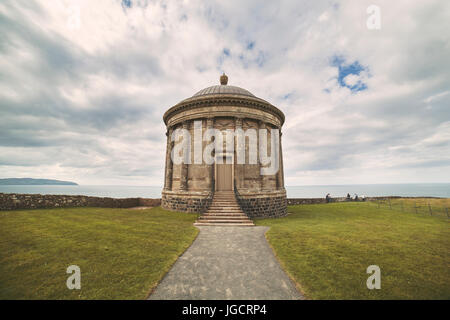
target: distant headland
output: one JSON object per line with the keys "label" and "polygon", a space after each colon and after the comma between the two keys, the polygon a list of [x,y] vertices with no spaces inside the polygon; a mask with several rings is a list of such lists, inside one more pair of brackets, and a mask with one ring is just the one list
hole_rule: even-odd
{"label": "distant headland", "polygon": [[49,179],[43,179],[23,178],[8,178],[4,179],[0,179],[0,185],[78,185],[77,183],[68,181],[64,181]]}

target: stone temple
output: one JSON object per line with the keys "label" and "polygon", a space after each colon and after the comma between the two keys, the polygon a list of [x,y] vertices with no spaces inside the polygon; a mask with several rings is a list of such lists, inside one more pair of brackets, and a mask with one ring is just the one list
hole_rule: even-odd
{"label": "stone temple", "polygon": [[[220,85],[211,86],[201,90],[192,96],[180,102],[166,111],[163,118],[167,128],[167,144],[164,188],[162,192],[162,207],[170,210],[202,213],[197,223],[204,224],[253,225],[251,218],[266,217],[279,217],[287,214],[286,192],[284,186],[283,166],[281,140],[281,128],[285,119],[284,113],[268,102],[239,87],[228,85],[228,78],[224,73],[220,78]],[[210,148],[215,143],[219,143],[218,136],[205,137],[207,130],[221,134],[223,148]],[[231,134],[231,141],[227,136],[227,131],[238,132],[244,132],[243,139]],[[187,142],[180,154],[175,145],[181,141]],[[188,133],[190,138],[175,136],[174,131]],[[269,170],[262,174],[263,170],[273,164],[277,163],[273,172]],[[183,161],[174,161],[173,153],[183,156]],[[205,160],[203,154],[209,154],[214,163]],[[271,163],[260,159],[265,155],[268,159],[272,156]],[[265,140],[267,144],[266,149],[261,150],[261,143]],[[195,159],[195,151],[202,157]],[[261,136],[260,132],[266,132],[266,136]]]}

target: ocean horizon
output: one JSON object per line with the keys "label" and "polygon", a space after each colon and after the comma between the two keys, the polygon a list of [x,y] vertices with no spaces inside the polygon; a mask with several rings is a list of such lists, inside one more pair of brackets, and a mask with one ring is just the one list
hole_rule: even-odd
{"label": "ocean horizon", "polygon": [[[359,196],[382,196],[427,197],[435,197],[450,198],[450,183],[411,183],[407,184],[364,184],[342,185],[314,185],[292,186],[286,186],[287,198],[322,198],[328,193],[333,197],[345,197],[349,192],[352,197],[355,193]],[[0,188],[0,193],[46,194],[84,195],[89,196],[120,198],[131,198],[135,197],[150,198],[161,198],[162,186],[125,186],[103,185],[2,185]]]}

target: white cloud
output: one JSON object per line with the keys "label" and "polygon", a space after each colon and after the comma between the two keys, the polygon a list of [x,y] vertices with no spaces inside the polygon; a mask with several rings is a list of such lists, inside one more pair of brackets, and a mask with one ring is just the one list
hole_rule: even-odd
{"label": "white cloud", "polygon": [[[31,175],[36,172],[88,184],[114,183],[121,184],[162,185],[165,150],[165,131],[162,116],[166,109],[205,87],[218,83],[218,76],[224,70],[229,76],[229,83],[241,86],[280,107],[286,114],[283,145],[286,181],[289,185],[426,181],[448,181],[450,163],[446,162],[448,151],[448,138],[450,70],[450,48],[448,38],[450,5],[442,1],[378,1],[382,15],[381,30],[368,30],[366,25],[368,1],[348,1],[341,3],[298,1],[269,2],[262,7],[260,1],[148,1],[146,5],[123,9],[119,1],[3,1],[0,5],[1,43],[0,48],[0,68],[6,76],[0,79],[0,175],[5,177]],[[337,67],[330,64],[334,56],[344,57],[347,64],[357,62],[368,70],[346,76],[342,81],[351,87],[362,81],[368,89],[354,92],[339,84]],[[80,29],[69,28],[70,6],[80,7]]]}
{"label": "white cloud", "polygon": [[349,86],[351,87],[355,86],[358,82],[359,80],[360,82],[360,77],[357,75],[353,74],[349,74],[344,78],[344,82]]}

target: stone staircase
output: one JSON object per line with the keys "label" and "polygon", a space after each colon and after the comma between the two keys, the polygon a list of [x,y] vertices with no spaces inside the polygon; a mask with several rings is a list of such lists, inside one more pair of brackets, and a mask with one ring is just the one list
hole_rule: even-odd
{"label": "stone staircase", "polygon": [[215,226],[254,226],[253,222],[241,209],[237,202],[233,191],[216,191],[214,195],[213,200],[207,212],[201,215],[194,225],[199,226],[208,226],[206,225]]}

